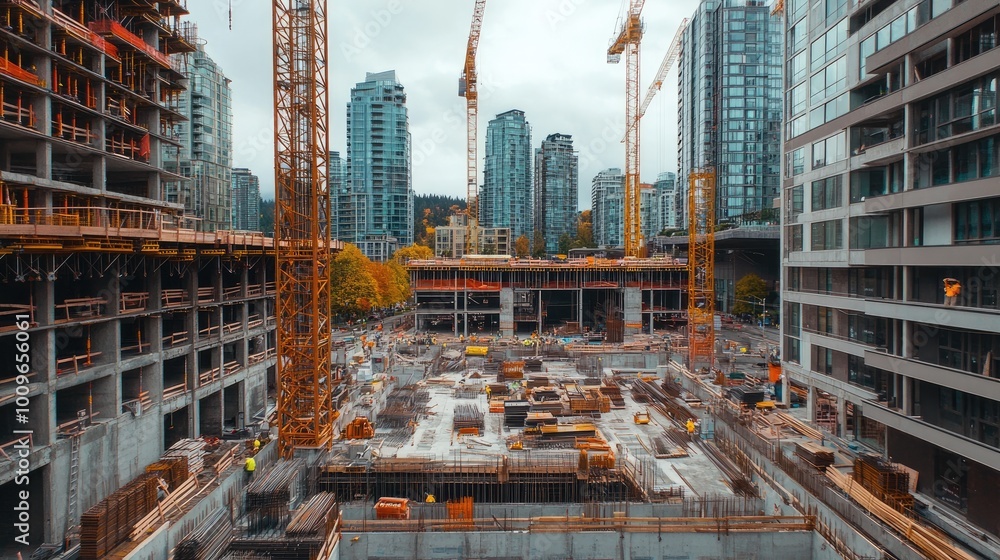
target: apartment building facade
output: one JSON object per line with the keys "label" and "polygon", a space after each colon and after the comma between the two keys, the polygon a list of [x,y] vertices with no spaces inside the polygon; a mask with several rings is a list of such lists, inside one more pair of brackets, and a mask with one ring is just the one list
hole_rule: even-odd
{"label": "apartment building facade", "polygon": [[[1000,74],[1000,5],[991,0],[828,0],[812,8],[807,0],[785,2],[786,45],[784,170],[782,180],[782,360],[789,379],[808,387],[811,419],[832,432],[861,441],[919,473],[918,490],[992,535],[1000,534],[1000,519],[994,509],[1000,498],[1000,333],[1000,307],[996,252],[1000,223],[1000,125],[996,115]],[[954,300],[945,300],[944,279],[956,279],[963,287]]]}
{"label": "apartment building facade", "polygon": [[535,153],[534,202],[534,210],[533,215],[535,236],[541,236],[547,253],[552,254],[560,252],[560,240],[563,236],[576,237],[578,216],[579,158],[569,134],[549,134]]}
{"label": "apartment building facade", "polygon": [[479,199],[479,218],[481,226],[492,228],[509,228],[512,238],[516,239],[523,235],[532,238],[534,225],[533,219],[534,205],[531,140],[531,128],[523,111],[511,110],[496,115],[487,126],[485,161],[483,183]]}

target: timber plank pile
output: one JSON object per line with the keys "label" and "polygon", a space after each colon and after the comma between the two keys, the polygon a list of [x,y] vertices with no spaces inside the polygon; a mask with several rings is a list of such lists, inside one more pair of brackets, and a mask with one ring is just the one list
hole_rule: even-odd
{"label": "timber plank pile", "polygon": [[163,455],[161,460],[173,458],[183,459],[187,464],[188,473],[195,475],[199,474],[202,470],[204,465],[205,445],[205,441],[200,439],[192,439],[183,439],[172,445]]}
{"label": "timber plank pile", "polygon": [[905,470],[899,468],[894,464],[875,456],[864,455],[856,459],[854,464],[853,479],[880,500],[886,503],[901,513],[905,513],[913,508],[914,499],[909,490],[909,473]]}
{"label": "timber plank pile", "polygon": [[827,477],[838,487],[854,500],[917,546],[926,557],[932,560],[975,560],[972,556],[956,546],[950,539],[937,530],[920,524],[890,506],[865,489],[850,476],[831,467],[826,470]]}
{"label": "timber plank pile", "polygon": [[821,472],[834,463],[835,459],[833,451],[810,442],[796,442],[796,447],[795,452],[798,457]]}

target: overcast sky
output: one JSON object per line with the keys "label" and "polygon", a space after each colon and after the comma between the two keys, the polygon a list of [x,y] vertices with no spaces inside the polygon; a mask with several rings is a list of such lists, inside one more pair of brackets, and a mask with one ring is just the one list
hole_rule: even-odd
{"label": "overcast sky", "polygon": [[[548,133],[571,134],[580,155],[580,209],[590,208],[590,181],[600,169],[624,166],[624,63],[607,64],[606,51],[625,3],[621,0],[492,0],[487,4],[477,59],[480,88],[479,121],[479,174],[481,182],[486,125],[493,116],[510,109],[522,109],[532,127],[532,149],[537,148]],[[463,65],[474,0],[351,0],[329,2],[330,100],[330,150],[346,152],[346,106],[351,88],[369,72],[395,70],[406,92],[413,146],[413,191],[465,197],[465,100],[457,95],[457,82]],[[273,153],[271,2],[264,0],[232,0],[232,31],[229,22],[229,0],[196,0],[188,3],[201,37],[207,41],[206,50],[232,81],[234,124],[234,167],[248,167],[260,177],[263,198],[274,198]],[[641,181],[653,182],[660,171],[676,171],[676,69],[646,113],[642,126]],[[682,18],[690,16],[699,3],[695,0],[647,0],[643,13],[646,29],[642,47],[640,89],[644,95]]]}

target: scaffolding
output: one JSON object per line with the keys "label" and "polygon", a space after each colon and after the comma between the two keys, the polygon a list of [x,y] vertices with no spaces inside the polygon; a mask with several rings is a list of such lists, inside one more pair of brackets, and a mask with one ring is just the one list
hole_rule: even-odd
{"label": "scaffolding", "polygon": [[715,280],[714,276],[715,184],[715,170],[706,169],[693,171],[689,177],[689,207],[688,304],[689,368],[694,371],[700,365],[714,368],[714,354]]}

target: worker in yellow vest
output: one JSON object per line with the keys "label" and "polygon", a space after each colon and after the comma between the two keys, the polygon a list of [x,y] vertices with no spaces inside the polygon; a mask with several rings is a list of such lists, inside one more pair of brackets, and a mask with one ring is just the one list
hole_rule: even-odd
{"label": "worker in yellow vest", "polygon": [[693,436],[695,432],[695,427],[696,427],[694,422],[692,419],[688,419],[687,423],[686,424],[686,428],[689,436]]}
{"label": "worker in yellow vest", "polygon": [[252,456],[246,458],[244,467],[245,475],[245,480],[248,485],[253,476],[256,466],[255,460]]}
{"label": "worker in yellow vest", "polygon": [[260,449],[261,445],[260,438],[258,437],[254,439],[253,445],[253,449],[255,455]]}

